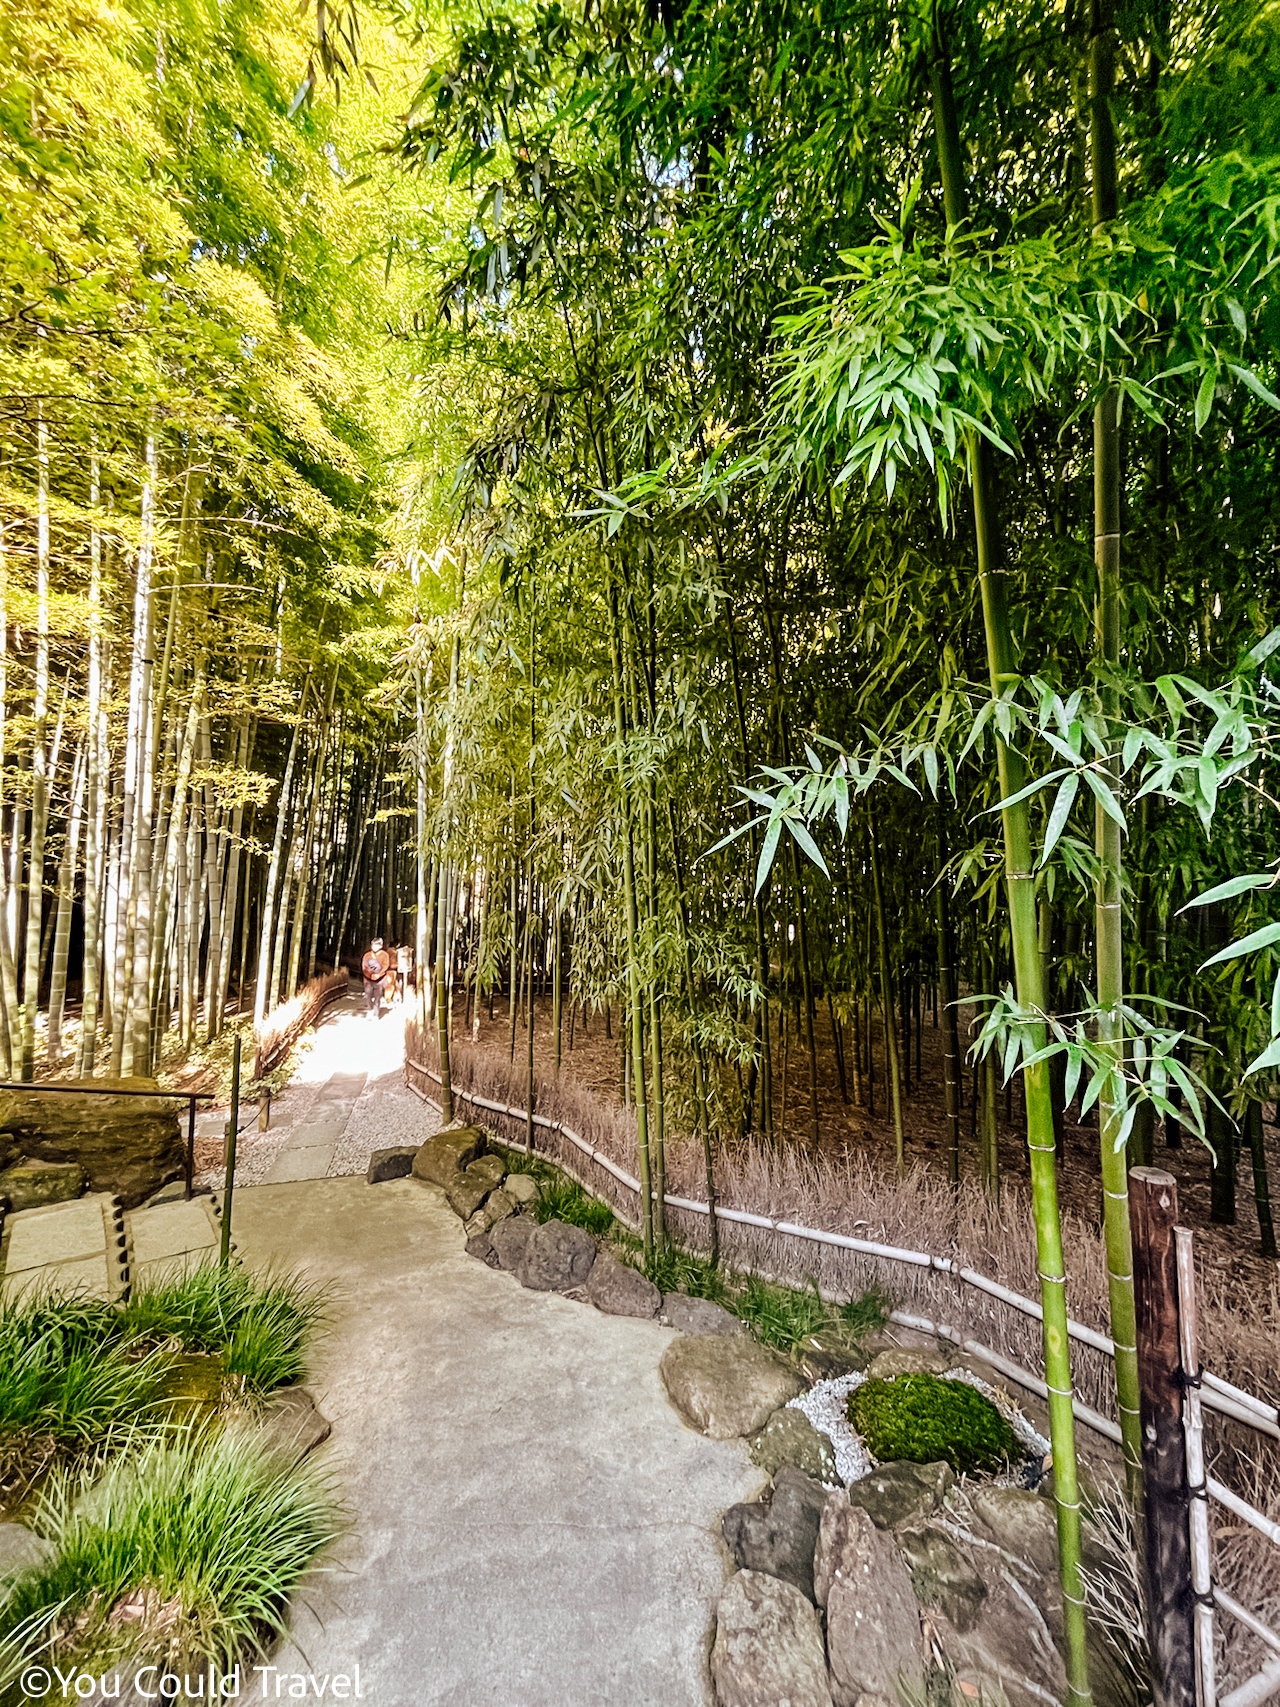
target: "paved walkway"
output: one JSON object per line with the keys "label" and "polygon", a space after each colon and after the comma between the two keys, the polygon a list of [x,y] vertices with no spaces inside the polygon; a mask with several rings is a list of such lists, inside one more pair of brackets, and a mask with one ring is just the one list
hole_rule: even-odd
{"label": "paved walkway", "polygon": [[233,1232],[250,1265],[302,1267],[336,1289],[332,1331],[319,1348],[312,1388],[335,1433],[324,1449],[355,1520],[333,1571],[317,1578],[295,1614],[295,1644],[276,1656],[267,1699],[278,1679],[360,1673],[363,1698],[382,1707],[701,1707],[712,1700],[707,1663],[716,1601],[732,1566],[717,1530],[723,1510],[764,1486],[740,1442],[714,1443],[685,1428],[665,1400],[657,1365],[672,1333],[654,1324],[604,1316],[580,1301],[529,1291],[464,1254],[461,1226],[438,1189],[409,1179],[371,1186],[347,1178],[257,1187],[236,1197]]}
{"label": "paved walkway", "polygon": [[[324,1021],[269,1134],[243,1131],[231,1230],[238,1254],[253,1267],[299,1269],[333,1286],[331,1329],[318,1346],[310,1386],[334,1433],[316,1461],[330,1466],[351,1519],[349,1535],[295,1603],[293,1638],[274,1659],[275,1671],[245,1677],[244,1703],[340,1695],[325,1680],[359,1675],[360,1699],[387,1707],[710,1707],[709,1654],[716,1602],[733,1565],[718,1533],[722,1511],[764,1487],[741,1442],[714,1443],[685,1428],[665,1399],[657,1364],[673,1334],[653,1323],[603,1316],[584,1303],[530,1290],[464,1254],[462,1228],[439,1189],[408,1178],[369,1187],[363,1177],[370,1149],[424,1140],[439,1118],[402,1086],[400,1010],[375,1025],[346,1003]],[[93,1267],[80,1277],[116,1297],[130,1256],[135,1274],[212,1254],[221,1232],[214,1198],[118,1213],[109,1197],[11,1217],[5,1243],[22,1268],[3,1282],[9,1290],[52,1261]]]}
{"label": "paved walkway", "polygon": [[[300,1047],[295,1070],[289,1084],[273,1102],[268,1132],[258,1132],[256,1107],[247,1112],[238,1135],[236,1187],[363,1174],[372,1150],[399,1144],[422,1143],[439,1125],[438,1115],[411,1093],[403,1083],[403,1031],[407,1008],[398,1004],[384,1010],[376,1022],[367,1015],[359,989],[331,1006]],[[196,1186],[221,1192],[226,1180],[221,1166],[198,1172]],[[197,1129],[220,1137],[227,1117],[224,1110],[202,1118]]]}

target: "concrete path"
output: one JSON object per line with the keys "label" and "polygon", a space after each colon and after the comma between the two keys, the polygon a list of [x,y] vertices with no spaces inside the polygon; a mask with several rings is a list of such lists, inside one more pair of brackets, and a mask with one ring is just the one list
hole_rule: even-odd
{"label": "concrete path", "polygon": [[326,1454],[355,1520],[332,1572],[316,1577],[295,1617],[295,1643],[275,1657],[276,1673],[253,1679],[252,1701],[316,1692],[323,1677],[359,1672],[362,1698],[381,1707],[699,1707],[712,1701],[707,1663],[717,1598],[732,1566],[717,1529],[722,1511],[765,1485],[741,1443],[713,1443],[683,1427],[664,1397],[657,1363],[672,1334],[654,1324],[604,1316],[582,1302],[529,1291],[464,1254],[461,1227],[438,1189],[409,1179],[370,1186],[357,1177],[259,1187],[236,1195],[233,1230],[238,1249],[251,1266],[297,1266],[335,1286],[332,1331],[319,1348],[312,1390],[335,1429]]}

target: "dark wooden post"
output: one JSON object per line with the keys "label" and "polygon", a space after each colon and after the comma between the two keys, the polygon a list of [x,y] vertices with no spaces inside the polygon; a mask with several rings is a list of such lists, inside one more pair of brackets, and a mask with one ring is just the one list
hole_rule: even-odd
{"label": "dark wooden post", "polygon": [[1149,1626],[1154,1688],[1154,1707],[1195,1707],[1194,1600],[1191,1582],[1188,1492],[1182,1410],[1182,1377],[1179,1338],[1178,1285],[1175,1228],[1178,1215],[1176,1181],[1172,1175],[1154,1167],[1136,1167],[1129,1174],[1141,1411],[1145,1550]]}

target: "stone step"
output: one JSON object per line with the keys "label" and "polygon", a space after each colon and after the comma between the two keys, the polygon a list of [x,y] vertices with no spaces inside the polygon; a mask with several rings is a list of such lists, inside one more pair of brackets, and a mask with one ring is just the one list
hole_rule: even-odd
{"label": "stone step", "polygon": [[52,1287],[81,1292],[89,1297],[114,1301],[125,1295],[129,1277],[125,1216],[117,1198],[108,1193],[97,1193],[74,1200],[20,1211],[6,1217],[0,1245],[0,1293],[7,1303],[26,1290]]}

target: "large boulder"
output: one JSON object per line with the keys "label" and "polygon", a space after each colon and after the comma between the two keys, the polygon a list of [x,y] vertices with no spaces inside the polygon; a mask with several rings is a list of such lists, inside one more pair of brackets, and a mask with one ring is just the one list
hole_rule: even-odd
{"label": "large boulder", "polygon": [[899,1682],[910,1691],[921,1691],[924,1677],[922,1637],[919,1614],[909,1574],[889,1536],[881,1532],[861,1508],[850,1504],[843,1491],[829,1493],[822,1513],[814,1564],[814,1582],[818,1603],[826,1606],[828,1655],[834,1707],[856,1707],[859,1696],[874,1695],[891,1702],[897,1699]]}
{"label": "large boulder", "polygon": [[717,1699],[721,1707],[833,1707],[824,1658],[822,1634],[813,1606],[797,1589],[775,1577],[747,1570],[733,1576],[723,1591],[717,1611],[716,1632],[711,1661]]}
{"label": "large boulder", "polygon": [[7,1149],[37,1162],[79,1163],[90,1192],[109,1192],[119,1197],[126,1208],[137,1207],[168,1181],[184,1174],[185,1151],[177,1099],[161,1095],[159,1083],[150,1077],[93,1080],[95,1091],[149,1091],[155,1096],[47,1093],[30,1090],[0,1092],[0,1130]]}
{"label": "large boulder", "polygon": [[656,1315],[661,1303],[661,1293],[639,1270],[619,1261],[609,1253],[601,1251],[593,1264],[586,1285],[588,1300],[603,1313],[652,1320]]}
{"label": "large boulder", "polygon": [[523,1267],[517,1274],[522,1284],[531,1289],[547,1291],[566,1291],[587,1282],[597,1256],[596,1241],[583,1229],[553,1219],[537,1226],[529,1242]]}
{"label": "large boulder", "polygon": [[733,1505],[722,1519],[722,1535],[739,1568],[775,1576],[791,1584],[812,1601],[814,1597],[814,1557],[827,1491],[822,1485],[788,1465],[779,1469],[771,1500]]}
{"label": "large boulder", "polygon": [[417,1151],[412,1166],[413,1178],[446,1187],[485,1151],[487,1141],[485,1132],[477,1126],[463,1126],[444,1131],[427,1140]]}
{"label": "large boulder", "polygon": [[16,1164],[0,1172],[0,1202],[6,1202],[13,1212],[78,1198],[85,1190],[86,1174],[79,1162],[43,1162],[20,1157]]}
{"label": "large boulder", "polygon": [[789,1364],[752,1340],[709,1335],[676,1337],[661,1358],[660,1372],[671,1403],[688,1424],[713,1439],[731,1439],[756,1432],[763,1427],[772,1413],[801,1391],[803,1384]]}
{"label": "large boulder", "polygon": [[940,1609],[926,1613],[934,1642],[954,1670],[978,1680],[986,1697],[998,1686],[1011,1707],[1044,1707],[1045,1700],[1064,1701],[1068,1687],[1064,1667],[1044,1619],[1025,1590],[982,1551],[976,1552],[973,1561],[982,1574],[986,1593],[976,1619],[967,1630],[958,1629]]}
{"label": "large boulder", "polygon": [[397,1146],[373,1151],[371,1155],[366,1175],[367,1183],[374,1184],[407,1177],[411,1174],[413,1161],[418,1152],[419,1146]]}
{"label": "large boulder", "polygon": [[879,1466],[864,1477],[850,1484],[849,1500],[865,1509],[877,1527],[889,1529],[906,1522],[923,1518],[938,1509],[955,1480],[949,1465],[944,1462],[920,1465],[907,1461],[894,1461]]}
{"label": "large boulder", "polygon": [[800,1369],[808,1381],[815,1384],[821,1380],[837,1378],[851,1372],[865,1370],[869,1360],[867,1353],[852,1332],[836,1325],[808,1335],[797,1349],[797,1358]]}
{"label": "large boulder", "polygon": [[968,1497],[978,1533],[1006,1552],[1022,1560],[1037,1574],[1056,1580],[1058,1572],[1057,1529],[1055,1510],[1052,1504],[1028,1489],[979,1484],[969,1490]]}
{"label": "large boulder", "polygon": [[834,1486],[839,1481],[833,1445],[829,1435],[817,1429],[799,1409],[789,1405],[775,1411],[761,1432],[750,1439],[751,1461],[772,1476],[781,1466],[790,1465],[821,1482]]}
{"label": "large boulder", "polygon": [[480,1207],[495,1188],[489,1174],[476,1171],[476,1164],[472,1163],[461,1172],[454,1175],[445,1185],[446,1196],[455,1213],[464,1221],[468,1221]]}
{"label": "large boulder", "polygon": [[748,1337],[749,1331],[746,1324],[721,1306],[707,1299],[690,1297],[680,1292],[662,1294],[661,1312],[667,1323],[679,1333],[688,1336]]}

